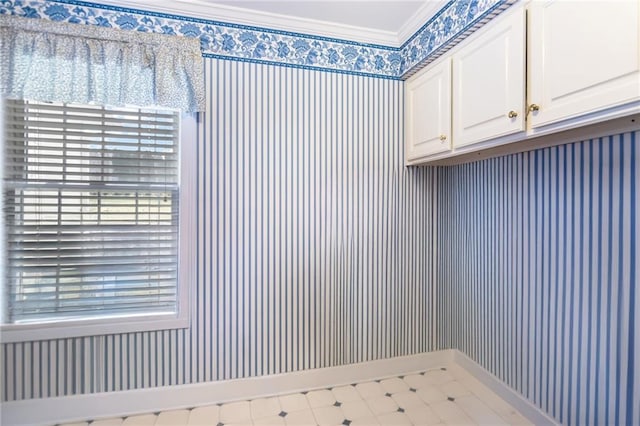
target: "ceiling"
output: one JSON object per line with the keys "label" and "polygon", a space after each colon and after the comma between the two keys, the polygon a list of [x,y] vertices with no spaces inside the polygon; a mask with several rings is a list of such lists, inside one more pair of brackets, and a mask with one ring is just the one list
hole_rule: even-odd
{"label": "ceiling", "polygon": [[264,0],[95,0],[100,3],[194,17],[280,30],[332,37],[348,40],[398,47],[425,23],[431,17],[449,1],[447,0]]}
{"label": "ceiling", "polygon": [[258,1],[254,0],[212,0],[213,3],[257,11],[317,20],[375,30],[398,33],[414,14],[415,15],[429,0],[400,0],[396,1],[382,0],[352,0],[348,1],[336,0],[323,1],[313,0],[281,0],[277,1],[267,0]]}

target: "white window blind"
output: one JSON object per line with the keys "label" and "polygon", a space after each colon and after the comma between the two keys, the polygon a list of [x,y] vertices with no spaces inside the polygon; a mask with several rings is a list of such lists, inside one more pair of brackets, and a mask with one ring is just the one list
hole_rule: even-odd
{"label": "white window blind", "polygon": [[120,108],[6,100],[5,107],[3,204],[5,247],[5,323],[47,322],[61,320],[177,312],[179,163],[179,113],[165,110]]}

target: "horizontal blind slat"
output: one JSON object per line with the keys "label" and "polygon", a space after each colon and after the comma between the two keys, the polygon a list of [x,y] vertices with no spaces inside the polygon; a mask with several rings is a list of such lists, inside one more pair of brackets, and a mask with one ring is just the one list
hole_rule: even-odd
{"label": "horizontal blind slat", "polygon": [[123,107],[111,109],[100,106],[61,104],[50,104],[10,99],[6,99],[6,105],[7,113],[19,114],[23,111],[47,111],[59,113],[66,111],[70,111],[78,113],[95,114],[103,114],[115,116],[122,116],[141,117],[156,116],[175,117],[177,121],[178,114],[174,111],[170,110],[143,108],[132,108]]}

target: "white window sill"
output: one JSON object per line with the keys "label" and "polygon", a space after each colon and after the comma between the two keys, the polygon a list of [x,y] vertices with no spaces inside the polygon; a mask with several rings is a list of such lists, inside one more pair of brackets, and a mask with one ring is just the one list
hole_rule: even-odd
{"label": "white window sill", "polygon": [[84,320],[74,320],[58,322],[26,324],[13,324],[0,326],[0,343],[8,343],[68,338],[149,331],[166,330],[189,327],[189,318],[185,316],[179,317],[175,314],[161,314],[159,315],[146,315]]}

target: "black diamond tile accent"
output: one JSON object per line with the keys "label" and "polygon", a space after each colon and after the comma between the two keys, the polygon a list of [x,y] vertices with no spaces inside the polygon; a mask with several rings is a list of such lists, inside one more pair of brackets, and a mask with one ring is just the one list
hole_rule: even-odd
{"label": "black diamond tile accent", "polygon": [[414,392],[414,393],[418,391],[414,388],[413,388],[408,389],[412,392]]}
{"label": "black diamond tile accent", "polygon": [[352,383],[351,386],[356,387],[357,385],[357,383]]}
{"label": "black diamond tile accent", "polygon": [[216,426],[224,426],[224,423],[220,422],[219,423],[218,422]]}
{"label": "black diamond tile accent", "polygon": [[308,391],[304,391],[302,392],[300,393],[304,395],[308,394]]}
{"label": "black diamond tile accent", "polygon": [[375,381],[376,383],[380,383],[381,381],[381,379],[376,379]]}
{"label": "black diamond tile accent", "polygon": [[397,376],[401,379],[404,379],[405,376]]}
{"label": "black diamond tile accent", "polygon": [[340,407],[342,404],[340,402],[336,401],[333,405],[336,407]]}
{"label": "black diamond tile accent", "polygon": [[158,416],[162,413],[158,411],[159,412],[155,412],[152,414]]}
{"label": "black diamond tile accent", "polygon": [[393,395],[390,393],[386,393],[385,396],[390,397]]}
{"label": "black diamond tile accent", "polygon": [[455,401],[455,398],[453,397],[449,397],[447,398],[449,401],[453,401],[451,402]]}
{"label": "black diamond tile accent", "polygon": [[283,411],[282,411],[278,414],[280,417],[284,417],[283,418],[287,416],[288,413]]}
{"label": "black diamond tile accent", "polygon": [[441,368],[442,371],[446,371],[447,369],[444,367]]}
{"label": "black diamond tile accent", "polygon": [[424,376],[426,373],[427,372],[421,372],[420,375]]}
{"label": "black diamond tile accent", "polygon": [[403,413],[406,411],[402,408],[398,408],[397,411],[401,413]]}
{"label": "black diamond tile accent", "polygon": [[349,426],[351,424],[351,420],[345,419],[344,419],[342,423],[342,425]]}
{"label": "black diamond tile accent", "polygon": [[328,387],[327,390],[331,391],[334,389],[332,387]]}

